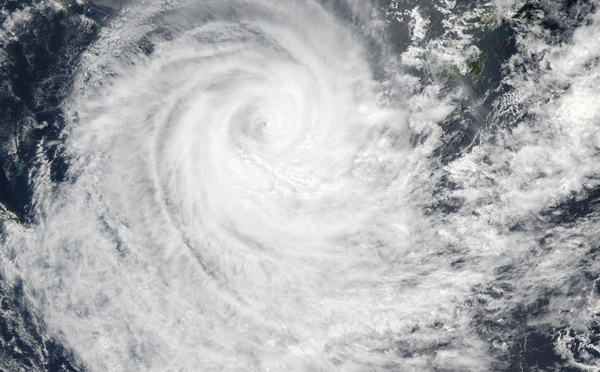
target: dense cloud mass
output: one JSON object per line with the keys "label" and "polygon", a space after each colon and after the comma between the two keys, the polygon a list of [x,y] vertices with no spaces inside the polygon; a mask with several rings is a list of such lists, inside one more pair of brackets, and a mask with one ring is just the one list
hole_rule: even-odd
{"label": "dense cloud mass", "polygon": [[[598,260],[600,175],[600,16],[591,2],[499,1],[470,3],[337,0],[135,0],[123,1],[4,3],[0,73],[17,77],[2,84],[0,103],[7,114],[1,133],[4,162],[0,261],[3,331],[1,369],[121,371],[593,371],[600,368],[600,264]],[[61,34],[37,32],[45,27]]]}

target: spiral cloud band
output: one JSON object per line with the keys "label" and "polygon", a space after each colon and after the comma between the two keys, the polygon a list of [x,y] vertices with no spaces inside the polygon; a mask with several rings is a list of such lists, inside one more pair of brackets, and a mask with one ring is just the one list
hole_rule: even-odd
{"label": "spiral cloud band", "polygon": [[[382,17],[365,2],[229,1],[150,1],[124,8],[83,56],[74,91],[64,106],[68,118],[63,144],[42,143],[59,147],[70,165],[64,182],[50,181],[49,162],[41,154],[34,178],[35,206],[39,220],[32,226],[9,225],[3,265],[9,279],[23,278],[28,296],[52,333],[72,349],[78,362],[90,370],[131,371],[304,371],[426,370],[490,371],[509,348],[496,340],[509,339],[514,329],[482,328],[485,322],[506,323],[521,303],[534,303],[538,294],[561,286],[579,276],[578,263],[591,248],[594,220],[556,228],[537,215],[551,206],[593,187],[599,170],[594,148],[599,132],[591,123],[597,111],[560,118],[539,106],[547,98],[521,95],[536,120],[521,119],[513,128],[499,130],[493,139],[483,137],[470,151],[443,165],[436,150],[443,146],[442,123],[469,92],[412,76],[383,42],[373,41]],[[588,306],[567,304],[574,298],[554,292],[545,322],[553,326],[566,323],[555,315],[570,308],[572,329],[585,329],[595,308],[595,293],[581,298]],[[547,54],[555,69],[541,72],[542,84],[556,86],[569,51],[553,50]],[[567,106],[593,91],[581,80],[555,100]],[[558,138],[559,128],[574,128],[567,137]],[[583,278],[571,290],[588,291]],[[590,42],[574,38],[571,48]],[[552,156],[556,148],[563,152],[562,161]],[[567,146],[568,140],[581,144],[577,149]],[[572,160],[581,165],[576,172],[571,168]]]}

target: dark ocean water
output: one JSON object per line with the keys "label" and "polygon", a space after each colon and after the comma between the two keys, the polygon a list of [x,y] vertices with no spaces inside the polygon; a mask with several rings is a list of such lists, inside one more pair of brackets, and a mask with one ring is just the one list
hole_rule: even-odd
{"label": "dark ocean water", "polygon": [[[41,172],[47,172],[47,181],[56,188],[74,182],[68,172],[70,164],[63,147],[39,145],[65,141],[64,131],[72,117],[64,113],[64,106],[73,94],[77,78],[86,67],[81,57],[128,4],[115,1],[91,1],[83,5],[71,0],[45,6],[33,1],[0,1],[3,34],[0,43],[2,62],[0,66],[0,154],[3,170],[0,174],[0,204],[8,211],[1,215],[1,241],[6,252],[0,273],[0,371],[70,371],[101,370],[110,364],[88,366],[90,360],[80,356],[81,351],[62,327],[76,327],[80,322],[46,325],[44,304],[53,300],[36,296],[42,292],[33,285],[28,291],[28,278],[7,280],[4,273],[9,262],[19,262],[18,250],[9,250],[4,224],[18,224],[29,228],[43,223],[48,216],[39,214],[40,201],[35,196],[37,180]],[[466,92],[452,102],[457,109],[438,122],[442,139],[428,157],[435,158],[440,168],[454,163],[474,148],[487,143],[494,134],[532,119],[532,111],[522,108],[527,102],[517,100],[509,105],[513,110],[500,110],[498,102],[515,88],[507,83],[507,75],[528,76],[535,86],[537,71],[544,68],[543,51],[518,44],[519,36],[532,32],[528,25],[534,24],[536,37],[551,48],[569,43],[576,29],[592,23],[588,17],[597,9],[595,3],[583,1],[528,1],[519,3],[509,17],[495,24],[481,16],[467,20],[465,31],[479,51],[468,61],[467,70],[406,67],[423,85],[435,81],[449,95],[456,90]],[[600,294],[597,243],[593,242],[562,284],[561,292],[555,287],[546,288],[547,293],[520,289],[519,280],[527,266],[508,263],[492,270],[495,276],[482,283],[475,283],[461,300],[473,315],[465,327],[488,347],[485,368],[496,371],[590,371],[600,364],[600,324],[595,313],[586,327],[572,328],[568,317],[574,310],[565,308],[563,314],[554,315],[556,298],[574,299],[573,309],[586,306]],[[545,205],[535,217],[507,223],[506,231],[528,234],[531,230],[537,234],[540,253],[524,258],[532,261],[554,247],[560,229],[573,227],[585,221],[591,230],[599,226],[589,220],[597,217],[600,187],[585,180],[584,191]],[[410,10],[417,6],[429,23],[422,38],[414,40],[408,12],[398,20],[391,16],[380,34],[368,34],[374,40],[370,56],[383,62],[385,53],[400,55],[415,46],[427,47],[431,41],[442,38],[446,29],[440,25],[449,17],[432,3],[415,1],[396,3],[400,10]],[[456,339],[419,344],[400,339],[391,342],[394,347],[381,355],[396,354],[407,360],[419,355],[430,356],[455,347]],[[438,216],[442,220],[453,220],[465,208],[461,200],[446,197],[425,201],[422,206],[425,215]],[[168,40],[157,27],[138,40],[135,53],[152,57],[159,40]],[[166,369],[144,359],[144,351],[123,352],[139,362],[137,370],[197,370],[185,364]],[[492,3],[460,1],[452,8],[457,17],[492,7]],[[343,1],[326,2],[336,17],[353,19],[353,8]],[[368,362],[363,370],[409,370],[393,357],[387,363]],[[476,259],[457,249],[449,265],[461,276],[460,268]],[[431,187],[440,193],[461,189],[456,180],[443,176]],[[426,141],[430,134],[413,132],[410,142],[416,147]],[[551,102],[570,87],[557,86],[555,95],[545,95],[540,104]],[[387,70],[373,67],[374,80],[387,80]],[[459,371],[456,363],[446,369],[437,362],[426,370]],[[27,20],[7,22],[12,16],[27,13]],[[378,1],[376,7],[390,10],[391,2]],[[127,370],[128,363],[111,366],[116,370]],[[434,323],[430,329],[442,329],[444,323]],[[362,20],[354,19],[354,26],[360,29]],[[40,158],[46,159],[47,169],[40,166]],[[477,369],[466,362],[464,371]],[[140,332],[136,337],[153,337]],[[254,365],[247,370],[262,370]]]}
{"label": "dark ocean water", "polygon": [[[58,139],[64,120],[60,107],[61,102],[70,91],[72,83],[72,75],[80,55],[94,39],[103,19],[112,13],[112,8],[90,4],[86,6],[74,3],[68,11],[57,12],[52,9],[41,9],[32,13],[31,20],[16,30],[14,37],[0,42],[5,57],[1,67],[2,83],[0,102],[2,117],[0,136],[2,147],[3,172],[0,172],[0,203],[18,217],[19,223],[31,223],[35,217],[31,213],[32,193],[28,177],[30,168],[36,156],[37,145],[42,138]],[[53,337],[47,335],[45,326],[24,296],[22,284],[11,285],[2,278],[0,282],[1,311],[0,322],[0,371],[71,371],[84,370],[73,365],[71,352]],[[34,3],[29,1],[2,1],[3,20],[16,12],[21,11]],[[55,160],[52,171],[54,180],[59,181],[64,177],[66,165],[54,154],[48,155]],[[96,22],[93,28],[79,24],[75,17],[83,14]]]}

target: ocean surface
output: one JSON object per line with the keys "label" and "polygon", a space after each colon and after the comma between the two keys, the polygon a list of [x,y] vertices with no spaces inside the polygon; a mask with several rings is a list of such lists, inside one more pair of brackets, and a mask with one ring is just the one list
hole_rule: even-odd
{"label": "ocean surface", "polygon": [[471,1],[355,0],[0,0],[0,371],[568,371],[600,371],[600,15],[595,1],[515,0]]}

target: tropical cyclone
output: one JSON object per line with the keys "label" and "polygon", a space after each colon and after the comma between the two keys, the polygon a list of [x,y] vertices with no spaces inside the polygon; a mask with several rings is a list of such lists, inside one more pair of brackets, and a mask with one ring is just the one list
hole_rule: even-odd
{"label": "tropical cyclone", "polygon": [[[64,183],[49,181],[46,162],[41,155],[34,181],[36,221],[32,226],[9,225],[4,264],[9,279],[23,278],[29,297],[52,333],[73,350],[79,363],[90,370],[324,370],[481,371],[496,368],[513,330],[490,331],[481,325],[487,313],[500,325],[519,304],[535,301],[541,289],[548,290],[576,278],[579,263],[592,247],[594,218],[575,226],[558,226],[539,216],[574,193],[596,186],[593,176],[598,170],[591,138],[599,138],[590,117],[597,117],[592,109],[574,122],[574,113],[559,124],[541,112],[538,118],[546,127],[524,121],[513,130],[502,128],[444,166],[437,154],[445,139],[441,125],[469,93],[460,86],[448,87],[438,79],[418,79],[382,41],[374,42],[382,17],[375,7],[355,2],[343,3],[349,16],[327,2],[258,0],[254,1],[151,1],[125,6],[83,56],[72,95],[63,105],[68,120],[59,149],[70,165]],[[586,144],[568,154],[587,167],[568,174],[566,164],[554,159],[545,169],[542,160],[558,142],[558,125],[573,125],[568,139]],[[575,327],[585,328],[593,306],[577,305]],[[579,81],[558,103],[568,106],[578,92],[590,93],[587,85]],[[574,298],[555,293],[551,310],[560,310]],[[548,85],[562,78],[551,71],[538,71]],[[554,50],[549,62],[564,66],[563,52]],[[528,141],[541,130],[546,141],[536,145]],[[543,321],[554,327],[565,323],[548,315]],[[528,97],[533,108],[545,97]],[[522,185],[540,170],[538,181]],[[455,207],[454,211],[435,209],[443,204]],[[570,183],[554,175],[568,175]]]}

